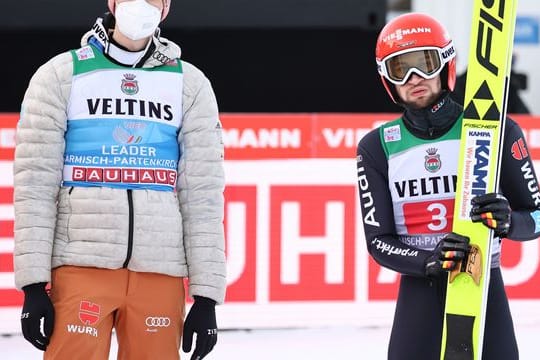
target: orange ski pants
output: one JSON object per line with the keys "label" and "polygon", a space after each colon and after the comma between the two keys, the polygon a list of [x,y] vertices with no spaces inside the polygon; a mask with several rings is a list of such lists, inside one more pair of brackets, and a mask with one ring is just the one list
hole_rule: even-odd
{"label": "orange ski pants", "polygon": [[185,307],[185,292],[182,278],[152,273],[133,272],[126,269],[113,270],[70,266],[63,266],[52,270],[51,297],[55,310],[55,321],[53,334],[44,356],[45,360],[105,360],[109,359],[112,332],[115,328],[118,344],[118,360],[143,360],[154,359],[175,360],[180,359],[179,350],[182,332]]}

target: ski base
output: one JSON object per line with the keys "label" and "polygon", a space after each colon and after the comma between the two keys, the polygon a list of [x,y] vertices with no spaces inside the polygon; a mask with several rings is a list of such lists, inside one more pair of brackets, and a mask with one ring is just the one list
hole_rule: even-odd
{"label": "ski base", "polygon": [[474,360],[473,333],[475,318],[474,316],[451,314],[446,314],[447,334],[444,360]]}

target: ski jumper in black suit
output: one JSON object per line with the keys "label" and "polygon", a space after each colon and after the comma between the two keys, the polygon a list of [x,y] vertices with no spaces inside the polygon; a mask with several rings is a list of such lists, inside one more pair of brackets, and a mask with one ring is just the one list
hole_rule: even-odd
{"label": "ski jumper in black suit", "polygon": [[[446,92],[432,107],[421,109],[406,109],[402,117],[369,133],[359,142],[357,150],[357,167],[363,223],[369,253],[377,263],[402,274],[387,358],[393,360],[439,360],[442,333],[447,275],[427,277],[425,267],[426,261],[441,238],[451,231],[459,148],[459,132],[462,116],[462,107],[453,101]],[[540,235],[540,197],[536,175],[526,145],[522,129],[512,120],[507,118],[505,127],[499,190],[509,201],[511,209],[511,226],[507,238],[520,241],[535,239]],[[492,265],[487,308],[483,352],[483,360],[515,360],[519,358],[512,320],[500,270],[500,239],[495,237],[492,246]]]}

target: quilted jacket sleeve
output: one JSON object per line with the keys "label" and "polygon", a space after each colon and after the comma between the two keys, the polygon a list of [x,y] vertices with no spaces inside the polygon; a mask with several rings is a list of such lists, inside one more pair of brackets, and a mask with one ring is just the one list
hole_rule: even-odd
{"label": "quilted jacket sleeve", "polygon": [[23,101],[21,115],[16,134],[16,147],[14,165],[15,246],[14,251],[15,283],[19,289],[29,284],[40,282],[50,282],[52,248],[56,218],[56,201],[62,178],[64,143],[64,134],[66,130],[66,109],[72,72],[72,59],[70,53],[64,53],[52,59],[37,70],[31,80]]}
{"label": "quilted jacket sleeve", "polygon": [[184,230],[184,245],[186,253],[189,275],[190,294],[208,297],[220,303],[224,302],[226,282],[223,218],[224,201],[223,197],[224,183],[224,148],[222,140],[222,132],[216,99],[209,80],[199,70],[189,63],[183,62],[184,74],[184,87],[183,106],[184,112],[183,123],[179,136],[180,149],[182,154],[179,166],[179,176],[178,187]]}

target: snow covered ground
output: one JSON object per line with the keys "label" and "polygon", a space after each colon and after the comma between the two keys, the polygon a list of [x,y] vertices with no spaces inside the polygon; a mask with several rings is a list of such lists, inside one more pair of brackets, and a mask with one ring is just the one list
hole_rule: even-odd
{"label": "snow covered ground", "polygon": [[[377,328],[332,327],[326,328],[264,330],[228,330],[220,332],[218,344],[214,351],[204,360],[288,360],[297,359],[324,360],[345,359],[384,360],[386,356],[386,348],[390,329],[386,327]],[[0,336],[0,359],[5,360],[24,360],[41,359],[41,352],[35,349],[23,339],[22,335]],[[516,327],[520,350],[521,360],[538,360],[538,341],[540,337],[540,324],[527,324]],[[110,359],[115,359],[116,347],[114,343]],[[182,360],[188,360],[189,356],[183,355]]]}

